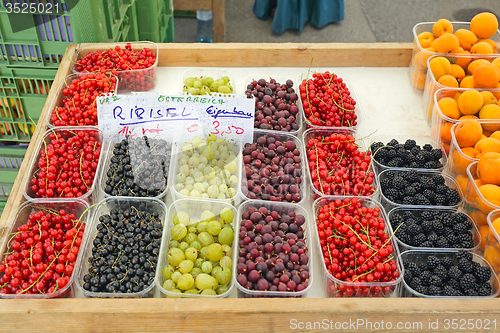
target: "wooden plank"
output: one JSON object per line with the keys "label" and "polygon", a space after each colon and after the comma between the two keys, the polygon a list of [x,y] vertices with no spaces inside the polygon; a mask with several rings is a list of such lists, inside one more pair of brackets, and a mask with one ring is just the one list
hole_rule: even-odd
{"label": "wooden plank", "polygon": [[213,43],[223,43],[225,40],[225,0],[212,0],[212,12],[213,18],[212,22],[213,26],[212,33]]}
{"label": "wooden plank", "polygon": [[[63,331],[82,332],[86,331],[99,332],[105,331],[126,332],[148,331],[155,332],[289,332],[300,323],[314,322],[331,325],[349,323],[344,326],[346,332],[359,331],[367,331],[368,322],[375,325],[383,320],[386,328],[389,321],[395,329],[398,322],[411,323],[413,327],[399,329],[398,332],[410,332],[429,331],[429,323],[439,320],[439,329],[431,331],[436,332],[451,331],[445,329],[445,319],[474,320],[490,321],[490,330],[495,331],[492,320],[500,318],[500,300],[481,301],[476,299],[435,300],[417,299],[305,299],[216,299],[212,300],[178,299],[72,299],[44,300],[0,300],[0,332],[48,332]],[[324,332],[326,328],[318,326],[306,332]]]}
{"label": "wooden plank", "polygon": [[412,53],[412,43],[329,43],[314,44],[310,43],[263,43],[259,44],[239,43],[213,44],[200,44],[174,43],[172,44],[160,44],[159,66],[189,66],[212,67],[308,67],[314,57],[313,66],[318,67],[408,67],[410,62]]}
{"label": "wooden plank", "polygon": [[174,10],[191,11],[195,11],[199,10],[204,11],[211,11],[212,9],[212,0],[174,0],[173,2],[173,6]]}

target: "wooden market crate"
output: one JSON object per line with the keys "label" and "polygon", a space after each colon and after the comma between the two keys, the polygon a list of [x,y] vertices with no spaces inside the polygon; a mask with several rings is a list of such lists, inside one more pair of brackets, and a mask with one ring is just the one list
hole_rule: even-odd
{"label": "wooden market crate", "polygon": [[[0,332],[62,332],[101,331],[140,332],[144,331],[171,332],[290,332],[292,318],[299,322],[320,322],[332,320],[349,323],[360,319],[370,322],[423,322],[423,328],[417,329],[396,330],[402,332],[430,331],[429,322],[439,321],[439,331],[458,331],[443,328],[445,319],[458,321],[472,319],[498,319],[500,324],[500,300],[454,299],[444,300],[399,298],[385,299],[363,299],[359,298],[343,299],[325,298],[281,299],[152,299],[102,299],[0,300]],[[274,67],[277,59],[286,59],[287,66],[308,68],[313,56],[316,64],[322,67],[408,67],[413,45],[409,43],[359,44],[243,44],[160,44],[159,66],[242,67]],[[14,219],[19,206],[24,202],[22,185],[28,175],[29,162],[35,153],[34,148],[41,138],[39,133],[43,133],[47,126],[48,101],[44,107],[38,124],[40,130],[35,132],[16,181],[0,221],[0,244],[6,242],[7,230]],[[57,87],[72,68],[69,59],[73,58],[77,45],[70,45],[56,75],[53,87]],[[306,332],[323,332],[328,331],[321,327],[314,327]],[[56,89],[51,89],[47,101],[55,97]],[[350,325],[344,331],[354,331]],[[96,47],[109,47],[105,44]]]}

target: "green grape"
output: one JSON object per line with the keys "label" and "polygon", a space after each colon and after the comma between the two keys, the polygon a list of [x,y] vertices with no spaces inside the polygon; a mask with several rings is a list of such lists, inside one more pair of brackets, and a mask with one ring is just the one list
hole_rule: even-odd
{"label": "green grape", "polygon": [[199,164],[199,159],[196,157],[193,156],[189,158],[188,162],[191,168],[192,167],[197,167]]}
{"label": "green grape", "polygon": [[223,184],[222,183],[219,187],[219,194],[225,194],[227,191],[228,190],[227,185]]}
{"label": "green grape", "polygon": [[226,256],[231,257],[232,255],[232,250],[231,246],[224,244],[223,246],[222,244],[223,252],[225,255]]}
{"label": "green grape", "polygon": [[171,248],[175,248],[179,247],[180,242],[179,244],[179,242],[175,240],[171,240],[169,243],[169,247]]}
{"label": "green grape", "polygon": [[202,163],[200,163],[197,168],[198,170],[203,172],[206,167],[206,164]]}
{"label": "green grape", "polygon": [[175,185],[175,190],[179,192],[184,189],[184,185],[179,183]]}
{"label": "green grape", "polygon": [[167,256],[168,261],[172,266],[177,267],[181,261],[185,260],[185,258],[184,251],[178,248],[172,248],[168,251]]}
{"label": "green grape", "polygon": [[228,158],[229,154],[226,152],[222,152],[219,150],[220,151],[219,154],[219,158],[222,160],[226,160]]}
{"label": "green grape", "polygon": [[194,189],[194,186],[192,184],[188,184],[187,186],[186,184],[185,190],[189,191],[187,192],[189,196],[190,192]]}
{"label": "green grape", "polygon": [[195,149],[196,148],[198,147],[203,143],[203,139],[199,137],[194,137],[191,141],[191,143]]}
{"label": "green grape", "polygon": [[190,176],[186,177],[186,179],[185,184],[188,185],[193,185],[194,183],[194,178]]}
{"label": "green grape", "polygon": [[208,161],[211,161],[212,160],[212,156],[211,149],[207,146],[203,149],[202,154]]}
{"label": "green grape", "polygon": [[196,277],[197,275],[202,273],[202,270],[199,268],[196,267],[192,269],[191,274],[192,275],[194,276],[192,277]]}
{"label": "green grape", "polygon": [[190,87],[184,86],[182,91],[184,92],[188,92],[189,88]]}
{"label": "green grape", "polygon": [[229,285],[227,284],[225,285],[221,285],[216,289],[216,293],[219,295],[221,295],[225,293],[229,290]]}
{"label": "green grape", "polygon": [[224,166],[225,170],[229,171],[231,174],[235,174],[237,172],[238,168],[238,166],[235,160],[233,160]]}
{"label": "green grape", "polygon": [[177,283],[177,287],[182,290],[187,290],[191,289],[194,285],[194,279],[192,275],[187,273],[183,273],[179,278]]}
{"label": "green grape", "polygon": [[214,242],[213,236],[211,235],[207,232],[203,232],[198,235],[198,242],[204,247],[206,247],[210,245]]}
{"label": "green grape", "polygon": [[205,188],[203,184],[201,183],[195,183],[194,185],[194,189],[199,191],[201,193],[205,191]]}
{"label": "green grape", "polygon": [[196,181],[201,178],[203,180],[204,175],[202,174],[204,173],[198,170],[197,170],[195,171],[194,172],[193,177],[195,180]]}
{"label": "green grape", "polygon": [[199,256],[204,259],[206,259],[206,251],[207,247],[203,247],[199,252]]}
{"label": "green grape", "polygon": [[214,290],[218,287],[218,283],[216,279],[208,274],[204,273],[200,274],[196,277],[195,282],[196,287],[200,290],[210,289]]}
{"label": "green grape", "polygon": [[181,272],[177,271],[176,271],[172,274],[171,278],[173,282],[177,283],[178,281],[178,280],[182,274]]}
{"label": "green grape", "polygon": [[202,154],[199,158],[200,160],[200,164],[204,164],[206,166],[208,162],[208,159],[203,155]]}
{"label": "green grape", "polygon": [[174,267],[170,265],[167,265],[163,267],[162,273],[164,278],[166,279],[170,279],[171,277],[171,276],[175,270],[175,268]]}
{"label": "green grape", "polygon": [[169,279],[168,279],[164,281],[162,286],[165,290],[169,291],[176,288],[176,285],[173,280]]}
{"label": "green grape", "polygon": [[216,236],[220,233],[221,229],[221,226],[219,222],[217,221],[211,221],[208,225],[207,232],[210,234],[214,236]]}
{"label": "green grape", "polygon": [[221,230],[218,236],[218,241],[219,239],[220,244],[229,245],[230,245],[233,243],[234,237],[234,232],[231,226],[229,225],[227,225]]}
{"label": "green grape", "polygon": [[224,221],[224,222],[228,224],[232,222],[234,218],[234,213],[232,210],[232,209],[225,207],[220,212],[220,216]]}
{"label": "green grape", "polygon": [[203,211],[200,217],[201,224],[202,223],[207,223],[215,220],[215,216],[213,212],[206,210],[204,211]]}
{"label": "green grape", "polygon": [[210,86],[210,90],[213,92],[217,92],[218,90],[219,85],[214,81]]}
{"label": "green grape", "polygon": [[223,284],[221,285],[228,284],[231,280],[231,275],[232,277],[231,270],[223,267],[221,267],[221,268],[216,274],[216,278],[219,284]]}
{"label": "green grape", "polygon": [[191,197],[201,197],[201,192],[195,189],[191,191],[189,195]]}
{"label": "green grape", "polygon": [[238,180],[237,176],[233,175],[231,175],[231,177],[229,179],[230,185],[234,186],[233,187],[237,185]]}
{"label": "green grape", "polygon": [[199,78],[203,86],[204,85],[206,84],[206,77],[204,76],[202,76]]}
{"label": "green grape", "polygon": [[199,294],[204,295],[217,295],[215,291],[211,289],[204,289],[206,290],[201,290],[203,291]]}
{"label": "green grape", "polygon": [[222,268],[219,266],[215,266],[212,270],[211,275],[214,277],[216,277],[217,272]]}
{"label": "green grape", "polygon": [[220,93],[227,94],[231,93],[231,88],[227,86],[219,86],[218,88],[218,92]]}
{"label": "green grape", "polygon": [[185,258],[188,260],[194,261],[196,260],[198,256],[198,251],[193,247],[189,247],[185,252]]}
{"label": "green grape", "polygon": [[228,170],[224,169],[222,169],[219,174],[222,179],[226,179],[230,177],[231,175],[231,174]]}
{"label": "green grape", "polygon": [[197,235],[193,233],[188,233],[185,239],[185,241],[189,244],[190,244],[197,240]]}
{"label": "green grape", "polygon": [[195,79],[195,81],[194,81],[192,86],[195,88],[200,88],[202,85],[201,79]]}
{"label": "green grape", "polygon": [[[191,225],[188,228],[188,233],[197,233],[197,230],[196,225],[190,224]],[[191,224],[192,221],[194,220],[190,221]],[[198,223],[195,221],[194,221],[194,222]]]}
{"label": "green grape", "polygon": [[181,224],[187,225],[190,219],[189,216],[189,214],[183,211],[179,211],[174,215],[173,220],[174,225]]}
{"label": "green grape", "polygon": [[209,197],[207,193],[202,193],[201,198],[203,198],[208,199]]}
{"label": "green grape", "polygon": [[194,147],[193,146],[191,143],[186,142],[186,144],[185,142],[182,148],[182,152],[187,155],[189,155],[192,151]]}
{"label": "green grape", "polygon": [[187,227],[183,224],[177,224],[172,228],[171,233],[172,239],[176,240],[180,240],[184,238],[187,234]]}
{"label": "green grape", "polygon": [[224,82],[224,84],[228,84],[230,82],[230,78],[227,76],[225,76],[222,78]]}
{"label": "green grape", "polygon": [[213,83],[214,81],[215,80],[211,77],[209,76],[208,75],[205,79],[206,84],[209,85]]}
{"label": "green grape", "polygon": [[215,261],[219,261],[223,256],[222,246],[221,245],[217,243],[214,243],[207,246],[206,255],[206,257],[210,260]]}
{"label": "green grape", "polygon": [[202,263],[201,269],[202,271],[207,274],[210,274],[213,268],[212,263],[210,261],[206,261]]}
{"label": "green grape", "polygon": [[184,293],[185,294],[199,294],[199,291],[198,290],[193,288],[193,289],[186,290]]}
{"label": "green grape", "polygon": [[206,166],[204,170],[203,171],[205,175],[206,180],[207,179],[210,179],[214,177],[215,177],[215,173],[214,169],[210,166]]}
{"label": "green grape", "polygon": [[207,135],[207,143],[216,142],[217,138],[215,134],[211,134]]}
{"label": "green grape", "polygon": [[179,164],[180,166],[185,165],[189,164],[188,163],[189,157],[190,156],[182,154],[179,159]]}
{"label": "green grape", "polygon": [[232,259],[228,256],[226,255],[221,259],[219,263],[221,267],[225,268],[230,270],[232,267]]}
{"label": "green grape", "polygon": [[223,141],[222,143],[219,147],[218,149],[220,153],[228,153],[228,149],[227,147],[224,143]]}
{"label": "green grape", "polygon": [[218,197],[217,198],[217,199],[221,199],[222,200],[227,198],[226,194],[222,193],[219,193]]}
{"label": "green grape", "polygon": [[204,86],[200,89],[200,93],[198,94],[203,95],[210,94],[211,91],[209,87],[208,86]]}
{"label": "green grape", "polygon": [[208,226],[208,222],[200,222],[197,227],[198,232],[203,232],[207,231]]}
{"label": "green grape", "polygon": [[228,189],[228,196],[229,198],[233,198],[236,194],[236,189],[231,187],[231,188]]}
{"label": "green grape", "polygon": [[189,87],[192,87],[193,83],[194,83],[195,79],[194,77],[189,77],[184,80],[184,84]]}
{"label": "green grape", "polygon": [[[178,289],[173,289],[168,291],[171,293],[176,294],[181,294],[182,292]],[[182,296],[178,295],[168,295],[165,297],[170,298],[179,298]]]}
{"label": "green grape", "polygon": [[200,243],[198,241],[194,241],[194,242],[190,244],[191,247],[197,249],[195,250],[200,251],[202,247]]}
{"label": "green grape", "polygon": [[222,79],[218,79],[213,82],[219,86],[221,86],[225,85],[225,81]]}
{"label": "green grape", "polygon": [[189,196],[190,194],[190,190],[186,189],[183,189],[178,193],[184,196]]}
{"label": "green grape", "polygon": [[194,265],[193,261],[189,260],[183,260],[179,265],[179,271],[184,274],[187,273],[191,272],[192,268],[193,270]]}
{"label": "green grape", "polygon": [[203,184],[205,191],[207,190],[210,185],[206,182],[203,182]]}
{"label": "green grape", "polygon": [[219,190],[217,186],[216,185],[212,185],[208,188],[207,193],[210,198],[217,198],[219,195]]}
{"label": "green grape", "polygon": [[184,241],[180,243],[179,248],[180,250],[184,252],[185,251],[189,248],[190,245],[186,242]]}
{"label": "green grape", "polygon": [[[214,168],[216,167],[219,170],[224,170],[224,165],[225,167],[226,163],[224,160],[218,160],[216,163],[216,166]],[[221,177],[224,178],[226,177]]]}
{"label": "green grape", "polygon": [[202,258],[198,257],[194,262],[194,267],[197,268],[201,268],[203,263],[206,261]]}

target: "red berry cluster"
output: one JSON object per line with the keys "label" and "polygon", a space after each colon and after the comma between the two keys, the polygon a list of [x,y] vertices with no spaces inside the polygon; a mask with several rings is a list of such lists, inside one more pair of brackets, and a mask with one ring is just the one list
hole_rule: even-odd
{"label": "red berry cluster", "polygon": [[40,210],[36,213],[29,215],[28,221],[24,224],[20,225],[10,239],[7,245],[9,252],[0,264],[0,273],[4,273],[0,279],[0,294],[52,294],[63,288],[69,283],[81,245],[84,232],[85,224],[75,219],[75,214],[68,214],[64,209],[57,213],[51,213]]}
{"label": "red berry cluster", "polygon": [[357,125],[357,116],[355,112],[356,101],[349,95],[351,94],[342,78],[338,78],[336,74],[332,75],[328,72],[323,73],[316,73],[312,75],[312,79],[303,80],[299,88],[303,109],[307,120],[314,126],[333,127],[351,127]]}
{"label": "red berry cluster", "polygon": [[346,284],[331,282],[326,288],[330,296],[342,297],[361,296],[369,296],[376,297],[388,294],[393,291],[394,286],[367,286],[366,283],[379,282],[387,283],[397,280],[400,274],[393,254],[394,250],[389,235],[384,231],[386,223],[380,215],[380,211],[378,207],[373,208],[365,207],[362,201],[357,198],[348,198],[341,200],[333,200],[321,207],[317,213],[317,227],[321,249],[325,266],[328,271],[335,279],[350,283],[358,282],[361,286],[350,286]]}
{"label": "red berry cluster", "polygon": [[91,189],[95,177],[102,146],[97,131],[67,131],[62,132],[54,132],[49,135],[50,142],[42,149],[38,163],[38,169],[31,180],[31,189],[36,198],[45,197],[81,197]]}
{"label": "red berry cluster", "polygon": [[147,91],[154,88],[156,79],[156,70],[154,66],[157,55],[148,48],[144,48],[139,50],[132,50],[132,45],[128,42],[123,50],[120,46],[106,50],[101,50],[88,54],[76,62],[75,70],[79,72],[98,72],[102,69],[109,71],[113,74],[118,76],[120,83],[120,89],[125,89],[137,91]]}
{"label": "red berry cluster", "polygon": [[63,106],[56,107],[52,112],[51,119],[51,123],[57,126],[95,126],[98,124],[97,111],[97,105],[96,98],[104,94],[115,92],[116,88],[116,77],[107,74],[103,72],[89,74],[75,79],[68,85],[64,89],[62,93],[64,97],[62,101]]}
{"label": "red berry cluster", "polygon": [[309,170],[313,187],[324,195],[343,195],[370,196],[375,192],[374,179],[375,175],[371,166],[371,151],[361,152],[355,142],[355,138],[351,135],[342,133],[324,134],[324,130],[317,132],[313,132],[313,137],[307,141],[306,148]]}

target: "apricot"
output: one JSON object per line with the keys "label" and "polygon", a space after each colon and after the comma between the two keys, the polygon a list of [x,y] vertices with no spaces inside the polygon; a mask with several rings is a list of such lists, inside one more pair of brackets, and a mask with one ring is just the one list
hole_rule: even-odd
{"label": "apricot", "polygon": [[475,69],[481,65],[483,65],[487,64],[487,65],[491,64],[488,60],[484,59],[479,59],[472,61],[467,67],[469,74],[473,75]]}
{"label": "apricot", "polygon": [[493,132],[500,129],[500,107],[496,104],[489,104],[484,106],[483,106],[479,112],[479,118],[481,119],[494,120],[498,120],[498,122],[494,122],[485,124],[483,124],[483,128],[491,132]]}
{"label": "apricot", "polygon": [[441,141],[444,143],[450,143],[452,139],[451,132],[451,127],[455,124],[448,122],[446,122],[441,125],[440,134]]}
{"label": "apricot", "polygon": [[470,50],[473,45],[477,42],[477,36],[472,32],[466,29],[458,29],[454,34],[457,38],[459,42],[459,46],[464,50]]}
{"label": "apricot", "polygon": [[462,80],[460,83],[460,88],[477,88],[476,82],[475,82],[473,77],[472,76],[468,76],[463,79]]}
{"label": "apricot", "polygon": [[490,184],[485,184],[479,187],[479,191],[483,198],[478,195],[477,200],[478,207],[483,213],[488,214],[493,210],[500,208],[500,187],[496,185]]}
{"label": "apricot", "polygon": [[467,115],[473,115],[480,111],[483,105],[483,97],[479,91],[475,90],[468,90],[463,92],[459,98],[458,103],[458,107],[462,114]]}
{"label": "apricot", "polygon": [[453,119],[457,119],[459,118],[461,114],[457,103],[454,99],[449,97],[445,97],[438,101],[438,105],[442,113],[447,117]]}
{"label": "apricot", "polygon": [[454,88],[458,88],[459,86],[459,84],[457,80],[454,76],[450,75],[444,75],[439,78],[438,83],[446,87]]}
{"label": "apricot", "polygon": [[490,44],[489,44],[485,42],[478,42],[472,46],[470,50],[471,54],[493,54],[493,49]]}
{"label": "apricot", "polygon": [[[481,39],[488,38],[492,37],[498,29],[498,21],[495,15],[491,13],[487,12],[482,13],[478,14],[472,18],[470,25],[470,29],[477,37]],[[442,32],[448,27],[444,21],[436,28],[443,27]]]}
{"label": "apricot", "polygon": [[[456,36],[450,33],[445,33],[438,38],[436,48],[438,53],[456,53],[460,47],[459,42],[459,41]],[[490,44],[485,43],[483,43],[487,45],[491,48]],[[471,52],[472,54],[472,50],[471,48]]]}
{"label": "apricot", "polygon": [[[479,228],[479,234],[481,238],[479,245],[479,250],[484,251],[488,234],[489,229],[488,225],[481,225]],[[476,235],[475,237],[477,237]]]}
{"label": "apricot", "polygon": [[470,55],[470,52],[461,48],[460,47],[457,53],[455,64],[463,68],[465,70],[472,60],[472,58],[466,55]]}
{"label": "apricot", "polygon": [[[434,23],[433,28],[433,35],[437,38],[441,37],[444,34],[449,33],[447,34],[452,34],[453,32],[453,27],[452,23],[448,20],[443,18]],[[483,37],[486,38],[490,38],[488,37]]]}
{"label": "apricot", "polygon": [[483,97],[483,106],[491,104],[497,104],[498,102],[497,97],[496,99],[492,92],[488,91],[482,91],[480,92]]}
{"label": "apricot", "polygon": [[488,137],[482,139],[477,142],[474,148],[476,154],[475,158],[478,159],[484,154],[488,152],[495,152],[500,153],[500,140],[499,140],[495,138]]}
{"label": "apricot", "polygon": [[454,64],[452,64],[451,67],[450,75],[453,76],[459,83],[465,76],[465,72],[463,68],[458,65]]}
{"label": "apricot", "polygon": [[419,69],[412,71],[411,80],[412,86],[420,90],[424,90],[425,85],[426,81],[426,74],[421,70],[417,70]]}
{"label": "apricot", "polygon": [[[475,161],[476,152],[473,147],[465,147],[463,148],[459,148],[453,151],[451,158],[452,163],[450,164],[452,172],[460,174],[465,176],[467,175],[466,171],[468,166]],[[462,192],[465,193],[465,191]]]}
{"label": "apricot", "polygon": [[473,119],[469,119],[461,122],[456,125],[455,130],[455,138],[459,147],[473,147],[481,139],[482,133],[482,128],[478,121]]}
{"label": "apricot", "polygon": [[478,88],[494,88],[500,79],[500,73],[496,66],[489,64],[484,64],[486,65],[481,65],[476,68],[473,75],[474,80]]}
{"label": "apricot", "polygon": [[[480,180],[485,184],[492,185],[500,185],[500,153],[494,152],[487,152],[482,155],[478,162],[477,167],[477,175]],[[496,199],[500,202],[500,195],[498,195]]]}
{"label": "apricot", "polygon": [[493,49],[493,53],[497,53],[498,49],[498,46],[496,42],[490,39],[480,39],[476,41],[479,42],[485,42],[489,44],[492,48]]}
{"label": "apricot", "polygon": [[450,74],[451,72],[451,65],[449,61],[449,60],[444,57],[436,57],[432,59],[431,59],[429,63],[429,68],[430,68],[435,79],[438,80],[441,76]]}
{"label": "apricot", "polygon": [[[425,49],[426,48],[430,46],[431,44],[435,39],[434,35],[430,32],[421,32],[417,37],[419,43],[421,47]],[[474,37],[476,37],[475,34]]]}
{"label": "apricot", "polygon": [[470,213],[469,214],[469,215],[473,220],[477,226],[487,226],[487,214],[485,214],[479,210],[475,210]]}

